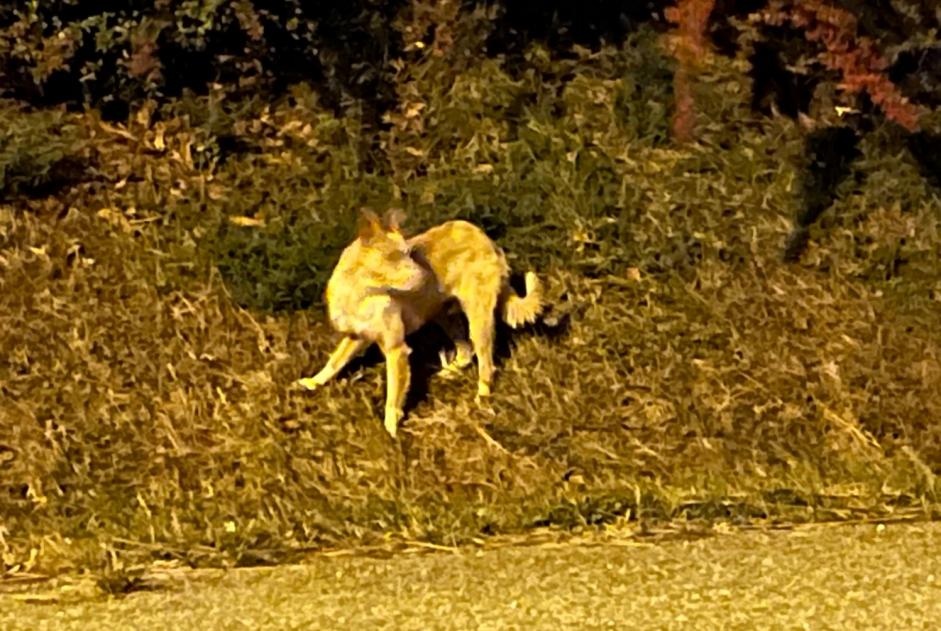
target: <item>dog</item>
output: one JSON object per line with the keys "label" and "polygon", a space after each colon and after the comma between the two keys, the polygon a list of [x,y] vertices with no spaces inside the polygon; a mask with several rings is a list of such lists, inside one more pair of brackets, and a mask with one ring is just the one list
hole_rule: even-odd
{"label": "dog", "polygon": [[[452,375],[469,366],[476,355],[478,366],[477,402],[490,395],[494,371],[493,356],[496,316],[513,328],[535,322],[543,308],[541,282],[533,271],[525,273],[525,297],[519,296],[509,283],[510,269],[503,251],[478,227],[464,220],[451,220],[407,239],[400,228],[406,216],[400,209],[392,209],[381,219],[370,210],[362,210],[355,240],[343,250],[324,292],[330,326],[343,336],[323,368],[314,376],[297,380],[300,386],[311,391],[323,385],[375,342],[386,359],[387,387],[383,427],[394,438],[404,414],[403,408],[410,382],[409,353],[405,337],[429,322],[437,322],[454,342],[456,351],[452,360],[443,367]],[[470,340],[464,339],[452,316],[458,307],[467,317]]]}

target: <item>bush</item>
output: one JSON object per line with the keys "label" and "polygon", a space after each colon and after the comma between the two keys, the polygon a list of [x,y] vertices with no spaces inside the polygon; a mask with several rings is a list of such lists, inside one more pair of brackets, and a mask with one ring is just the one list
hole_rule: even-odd
{"label": "bush", "polygon": [[86,167],[83,151],[85,144],[81,134],[81,129],[74,119],[60,110],[28,112],[16,104],[4,103],[0,109],[0,198],[8,198],[23,194],[41,195],[52,193],[63,186],[81,180]]}
{"label": "bush", "polygon": [[125,120],[130,107],[148,98],[162,100],[180,96],[189,90],[204,95],[216,84],[235,94],[250,95],[266,89],[278,92],[297,81],[314,81],[330,107],[341,109],[344,96],[368,97],[380,104],[391,96],[383,75],[384,60],[397,49],[397,38],[390,22],[402,3],[377,1],[304,3],[297,0],[275,3],[259,3],[248,0],[139,0],[121,3],[91,3],[78,0],[61,0],[38,3],[22,3],[0,10],[0,83],[5,86],[6,96],[38,103],[63,103],[101,107],[107,119]]}

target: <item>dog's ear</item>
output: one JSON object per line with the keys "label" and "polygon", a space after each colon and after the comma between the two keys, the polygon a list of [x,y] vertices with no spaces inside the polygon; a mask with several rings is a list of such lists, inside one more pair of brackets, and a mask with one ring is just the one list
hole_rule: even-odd
{"label": "dog's ear", "polygon": [[406,215],[403,209],[397,207],[388,209],[384,215],[383,222],[387,230],[398,232],[401,232],[401,228],[406,219]]}
{"label": "dog's ear", "polygon": [[363,208],[360,212],[357,227],[357,238],[364,240],[368,240],[383,230],[382,225],[378,216],[371,210],[367,208]]}

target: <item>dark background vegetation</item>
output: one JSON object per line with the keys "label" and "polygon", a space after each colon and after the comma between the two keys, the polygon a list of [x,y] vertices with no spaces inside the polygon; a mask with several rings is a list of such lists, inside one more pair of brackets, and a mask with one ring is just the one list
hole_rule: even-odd
{"label": "dark background vegetation", "polygon": [[[3,572],[123,567],[132,560],[166,558],[202,563],[272,561],[292,550],[406,539],[451,544],[543,526],[645,528],[651,521],[672,519],[799,520],[934,512],[941,461],[941,213],[937,143],[941,50],[932,35],[941,25],[932,1],[833,3],[859,20],[844,58],[870,37],[887,60],[870,92],[854,90],[807,31],[761,15],[766,2],[718,1],[705,28],[706,50],[693,64],[676,44],[695,40],[694,20],[671,13],[668,2],[432,2],[263,2],[220,0],[60,1],[4,3],[0,9],[0,547]],[[414,339],[418,396],[395,444],[379,424],[385,373],[373,356],[315,395],[292,390],[291,382],[318,369],[335,340],[322,316],[322,288],[361,206],[404,205],[413,231],[453,217],[471,219],[501,241],[517,271],[533,268],[544,278],[553,307],[545,323],[505,341],[491,410],[473,406],[473,370],[456,383],[434,377],[437,336],[427,330]],[[920,108],[917,126],[899,124],[903,107]],[[896,89],[908,100],[886,106],[886,94]],[[857,55],[856,77],[875,72]],[[838,117],[835,105],[852,106],[859,113]],[[694,138],[677,137],[687,121]]]}

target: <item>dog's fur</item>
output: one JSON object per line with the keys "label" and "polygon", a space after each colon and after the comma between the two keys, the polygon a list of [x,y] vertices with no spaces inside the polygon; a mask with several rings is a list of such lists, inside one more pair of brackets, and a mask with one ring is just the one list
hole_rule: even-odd
{"label": "dog's fur", "polygon": [[[509,284],[510,269],[503,252],[481,229],[465,221],[449,221],[410,239],[405,238],[400,227],[404,214],[394,208],[381,220],[369,210],[362,213],[356,239],[343,251],[326,288],[327,311],[331,325],[344,336],[323,367],[315,376],[297,381],[302,387],[312,390],[326,383],[354,358],[374,343],[378,344],[387,361],[387,391],[384,424],[390,435],[396,435],[410,381],[406,336],[430,321],[437,321],[454,340],[457,353],[445,369],[452,373],[469,366],[475,354],[478,362],[478,398],[490,396],[493,373],[493,349],[496,313],[513,328],[535,321],[542,309],[542,290],[538,277],[531,271],[525,277],[526,297],[519,297]],[[470,341],[461,338],[449,317],[452,306],[459,307],[467,317]]]}

